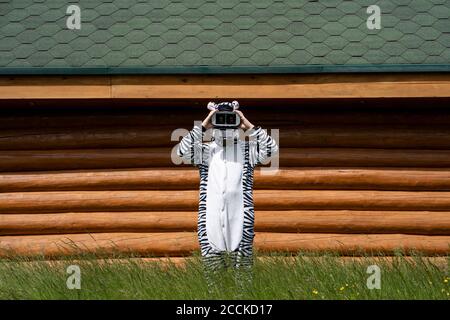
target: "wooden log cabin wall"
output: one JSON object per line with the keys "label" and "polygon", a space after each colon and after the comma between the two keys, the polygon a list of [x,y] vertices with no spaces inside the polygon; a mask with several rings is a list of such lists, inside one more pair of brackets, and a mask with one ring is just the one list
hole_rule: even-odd
{"label": "wooden log cabin wall", "polygon": [[353,75],[323,76],[250,76],[237,78],[224,76],[194,77],[3,77],[0,84],[0,256],[16,255],[57,257],[82,252],[95,252],[112,255],[117,252],[145,256],[186,256],[197,250],[196,223],[198,200],[198,173],[193,167],[173,165],[170,156],[177,142],[170,139],[175,128],[191,129],[194,120],[202,120],[207,112],[206,103],[210,100],[239,99],[243,111],[252,122],[268,129],[280,129],[280,170],[273,175],[263,175],[257,169],[255,179],[256,247],[259,252],[335,251],[348,256],[381,252],[390,255],[401,249],[408,253],[416,250],[428,255],[444,255],[450,252],[450,81],[449,75]]}

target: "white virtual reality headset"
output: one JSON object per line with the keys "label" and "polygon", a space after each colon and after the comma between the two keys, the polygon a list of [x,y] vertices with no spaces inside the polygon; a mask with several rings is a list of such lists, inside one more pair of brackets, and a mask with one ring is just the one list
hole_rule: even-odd
{"label": "white virtual reality headset", "polygon": [[222,102],[218,104],[213,102],[209,102],[207,108],[210,110],[218,110],[212,117],[211,122],[214,128],[221,129],[233,129],[238,128],[241,122],[241,117],[234,111],[239,108],[239,104],[236,100],[232,102]]}

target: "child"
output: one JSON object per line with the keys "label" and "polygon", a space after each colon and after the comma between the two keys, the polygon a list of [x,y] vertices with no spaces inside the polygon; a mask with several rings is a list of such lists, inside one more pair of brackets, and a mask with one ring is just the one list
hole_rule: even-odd
{"label": "child", "polygon": [[[227,266],[227,261],[230,257],[234,267],[245,271],[248,275],[253,263],[254,214],[253,197],[253,175],[255,166],[264,162],[278,152],[278,145],[260,126],[256,127],[238,110],[239,106],[238,101],[217,103],[209,102],[208,107],[211,111],[201,125],[194,125],[193,129],[181,140],[177,148],[177,155],[197,166],[200,173],[200,189],[198,223],[198,236],[202,256],[207,273],[207,277]],[[233,128],[214,127],[211,121],[214,114],[219,111],[236,112],[240,118],[240,125]],[[202,141],[208,131],[212,129],[212,141],[207,143]],[[244,129],[249,141],[241,138]]]}

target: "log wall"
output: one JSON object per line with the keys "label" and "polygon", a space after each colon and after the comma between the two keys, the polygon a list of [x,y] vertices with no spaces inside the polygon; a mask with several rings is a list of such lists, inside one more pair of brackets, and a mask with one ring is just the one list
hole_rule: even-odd
{"label": "log wall", "polygon": [[[101,252],[108,255],[117,251],[147,256],[176,256],[189,255],[199,247],[196,238],[196,212],[198,201],[198,172],[189,166],[172,164],[170,156],[176,143],[169,138],[172,130],[178,128],[191,129],[194,120],[200,120],[206,112],[205,107],[189,103],[168,107],[148,106],[141,102],[138,106],[129,106],[125,103],[118,108],[108,108],[108,103],[84,102],[82,108],[64,108],[66,100],[52,101],[50,108],[11,108],[4,102],[0,111],[0,257],[15,254],[32,256],[42,254],[53,257],[80,252]],[[256,248],[261,251],[334,251],[349,255],[382,252],[392,254],[400,248],[408,252],[417,250],[429,255],[450,253],[450,114],[445,101],[431,100],[424,106],[412,101],[413,108],[403,101],[401,109],[396,99],[368,100],[347,108],[346,102],[329,102],[319,105],[292,102],[286,105],[275,100],[262,108],[255,103],[241,108],[253,123],[280,130],[280,170],[271,175],[255,172]]]}

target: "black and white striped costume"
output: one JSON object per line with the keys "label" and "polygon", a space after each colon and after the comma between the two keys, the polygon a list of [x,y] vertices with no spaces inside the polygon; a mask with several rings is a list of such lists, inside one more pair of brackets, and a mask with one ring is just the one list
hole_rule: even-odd
{"label": "black and white striped costume", "polygon": [[246,133],[248,139],[221,140],[213,132],[213,142],[203,142],[206,129],[197,124],[180,142],[177,149],[177,155],[199,168],[200,176],[199,209],[198,220],[198,237],[202,255],[206,268],[215,269],[225,264],[224,254],[232,255],[234,267],[245,266],[251,266],[253,262],[252,256],[254,233],[253,177],[255,166],[265,162],[278,152],[278,144],[260,127],[255,127]]}

